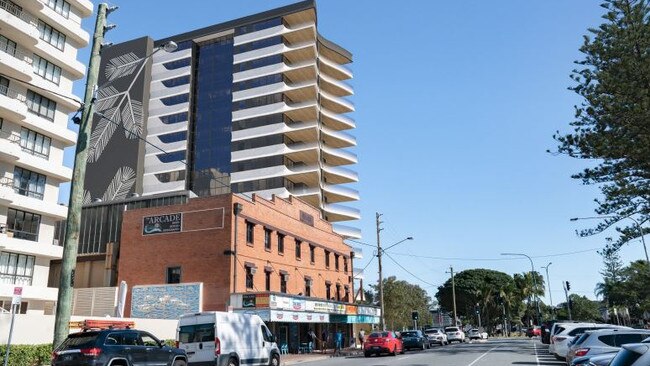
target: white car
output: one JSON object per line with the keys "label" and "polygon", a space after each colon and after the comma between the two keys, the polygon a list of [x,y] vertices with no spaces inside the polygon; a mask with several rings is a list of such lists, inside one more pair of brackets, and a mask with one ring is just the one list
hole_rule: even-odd
{"label": "white car", "polygon": [[616,328],[629,329],[629,327],[625,327],[608,324],[588,323],[565,323],[555,329],[560,331],[551,336],[551,343],[552,347],[549,347],[549,351],[559,360],[565,360],[569,350],[569,341],[573,340],[577,334],[581,334],[587,331],[592,330]]}
{"label": "white car", "polygon": [[280,366],[280,351],[277,346],[275,338],[259,316],[239,313],[219,312],[203,312],[199,313],[182,315],[179,320],[176,340],[179,348],[185,349],[188,359],[188,366],[197,365],[215,366],[228,365],[238,365],[247,360],[258,360],[258,364]]}
{"label": "white car", "polygon": [[447,337],[449,343],[455,342],[459,342],[460,343],[465,342],[465,333],[458,327],[446,327],[445,330]]}
{"label": "white car", "polygon": [[449,344],[448,340],[447,335],[443,330],[434,328],[435,329],[428,329],[424,332],[428,339],[430,345],[433,344],[440,344],[441,346]]}

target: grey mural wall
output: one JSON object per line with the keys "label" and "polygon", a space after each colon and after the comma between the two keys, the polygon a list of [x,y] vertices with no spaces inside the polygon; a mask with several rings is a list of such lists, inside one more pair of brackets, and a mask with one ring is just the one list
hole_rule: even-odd
{"label": "grey mural wall", "polygon": [[153,52],[153,40],[147,36],[103,49],[95,108],[96,112],[93,123],[88,153],[84,198],[84,203],[89,203],[95,199],[109,201],[127,198],[131,193],[141,193],[142,166],[141,162],[144,154],[144,141],[140,138],[145,136],[151,69],[151,58],[147,56]]}

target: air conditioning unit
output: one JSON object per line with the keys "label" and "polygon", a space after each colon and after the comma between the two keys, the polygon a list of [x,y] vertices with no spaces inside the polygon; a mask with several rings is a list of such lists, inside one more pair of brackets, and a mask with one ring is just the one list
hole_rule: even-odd
{"label": "air conditioning unit", "polygon": [[257,269],[256,267],[250,267],[250,273],[254,275],[255,273],[256,275]]}

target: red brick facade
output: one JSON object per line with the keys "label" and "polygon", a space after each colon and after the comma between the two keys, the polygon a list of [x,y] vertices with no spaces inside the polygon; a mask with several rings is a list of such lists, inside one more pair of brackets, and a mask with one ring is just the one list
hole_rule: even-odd
{"label": "red brick facade", "polygon": [[[286,279],[286,293],[294,295],[307,295],[306,279],[311,279],[310,297],[326,299],[326,285],[330,284],[330,299],[338,299],[351,302],[353,293],[351,248],[343,242],[342,237],[332,232],[331,224],[320,218],[320,212],[296,198],[266,200],[254,195],[252,201],[232,194],[191,199],[187,204],[132,210],[124,212],[118,272],[118,282],[124,280],[129,286],[162,284],[166,283],[167,267],[181,267],[181,283],[203,282],[203,311],[226,310],[231,292],[254,292],[267,291],[267,274],[270,281],[270,292],[281,292],[281,277]],[[143,216],[169,214],[183,212],[182,232],[150,235],[143,235]],[[237,217],[237,287],[233,287],[233,271],[235,244],[235,227],[233,207],[236,202],[243,208]],[[280,235],[284,238],[284,253],[280,253],[278,243]],[[300,259],[296,255],[296,241],[300,241]],[[129,292],[126,305],[127,317],[131,306]],[[325,262],[325,251],[329,252],[329,267]],[[253,278],[252,285],[245,276],[247,271]],[[270,238],[270,248],[265,248],[266,237]],[[337,297],[337,284],[340,292]],[[338,256],[338,271],[336,263]]]}

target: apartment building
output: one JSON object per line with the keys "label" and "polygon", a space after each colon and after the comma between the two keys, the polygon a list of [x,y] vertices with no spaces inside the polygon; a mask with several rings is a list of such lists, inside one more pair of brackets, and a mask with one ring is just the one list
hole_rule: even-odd
{"label": "apartment building", "polygon": [[[360,230],[340,223],[360,218],[359,210],[344,203],[358,201],[359,193],[349,185],[358,181],[358,174],[347,167],[357,163],[357,156],[349,150],[356,145],[356,140],[349,132],[356,124],[347,114],[354,111],[354,105],[346,99],[354,93],[347,81],[353,77],[347,65],[353,61],[351,53],[318,33],[316,3],[310,0],[155,41],[147,37],[114,45],[103,54],[100,84],[114,75],[112,71],[138,59],[144,60],[140,67],[118,75],[110,90],[100,91],[97,109],[107,117],[95,121],[86,181],[88,203],[99,198],[105,201],[125,199],[133,194],[150,195],[189,190],[202,197],[231,193],[257,194],[263,197],[296,197],[319,209],[321,217],[335,224],[334,230],[345,237],[359,238]],[[169,42],[175,42],[179,47],[172,53],[156,51]]]}
{"label": "apartment building", "polygon": [[94,6],[87,0],[0,0],[0,261],[0,311],[9,310],[14,287],[23,287],[21,313],[41,313],[50,314],[57,297],[57,288],[47,288],[50,259],[61,259],[62,249],[53,239],[55,222],[67,217],[67,207],[57,204],[60,183],[71,181],[72,171],[63,165],[63,149],[75,145],[77,135],[67,127],[69,114],[80,108],[80,102],[72,93],[72,83],[84,76],[86,66],[77,60],[77,50],[88,45],[90,36],[81,26],[81,20],[91,15]]}

